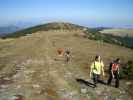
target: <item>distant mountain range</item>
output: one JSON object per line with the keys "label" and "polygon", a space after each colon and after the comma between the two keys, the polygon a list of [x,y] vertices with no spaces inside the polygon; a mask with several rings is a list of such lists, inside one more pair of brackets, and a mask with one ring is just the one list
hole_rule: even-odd
{"label": "distant mountain range", "polygon": [[8,26],[1,26],[0,29],[0,36],[2,36],[10,33],[15,32],[21,29],[22,29],[22,28],[12,25]]}

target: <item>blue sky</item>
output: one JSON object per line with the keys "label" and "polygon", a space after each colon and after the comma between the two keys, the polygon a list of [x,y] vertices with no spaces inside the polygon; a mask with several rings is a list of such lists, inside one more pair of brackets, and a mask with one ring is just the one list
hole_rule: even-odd
{"label": "blue sky", "polygon": [[132,14],[133,6],[133,0],[1,0],[0,3],[0,13],[1,11],[0,18],[0,25],[9,24],[16,22],[26,22],[27,21],[32,22],[45,23],[51,21],[66,21],[78,24],[90,26],[98,26],[125,27],[133,27],[133,12]]}

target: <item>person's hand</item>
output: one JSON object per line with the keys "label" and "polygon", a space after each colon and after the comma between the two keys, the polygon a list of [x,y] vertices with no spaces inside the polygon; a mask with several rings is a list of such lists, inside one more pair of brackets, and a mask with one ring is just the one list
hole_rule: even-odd
{"label": "person's hand", "polygon": [[105,76],[105,73],[103,73],[103,76]]}
{"label": "person's hand", "polygon": [[90,72],[90,77],[91,79],[92,75]]}
{"label": "person's hand", "polygon": [[114,75],[111,76],[114,78]]}

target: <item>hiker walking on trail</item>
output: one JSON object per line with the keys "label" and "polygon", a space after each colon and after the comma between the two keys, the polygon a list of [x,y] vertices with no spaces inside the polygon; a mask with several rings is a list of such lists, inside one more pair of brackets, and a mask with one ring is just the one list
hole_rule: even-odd
{"label": "hiker walking on trail", "polygon": [[96,56],[93,63],[91,64],[90,69],[90,77],[93,78],[94,84],[96,87],[97,83],[99,83],[106,84],[100,79],[101,73],[104,77],[104,65],[103,61],[102,61],[100,56]]}
{"label": "hiker walking on trail", "polygon": [[71,54],[70,50],[67,49],[65,52],[65,62],[67,62],[67,64],[70,60],[70,55],[71,57],[70,52]]}
{"label": "hiker walking on trail", "polygon": [[64,49],[62,48],[58,48],[57,51],[58,54],[61,58],[64,54]]}
{"label": "hiker walking on trail", "polygon": [[118,88],[119,86],[119,71],[120,59],[118,57],[116,60],[110,63],[109,74],[109,76],[108,83],[106,84],[110,85],[112,81],[112,79],[115,79],[115,87]]}

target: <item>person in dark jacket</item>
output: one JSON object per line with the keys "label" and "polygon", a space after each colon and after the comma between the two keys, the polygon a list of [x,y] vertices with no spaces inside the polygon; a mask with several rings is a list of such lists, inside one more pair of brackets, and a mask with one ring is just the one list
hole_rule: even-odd
{"label": "person in dark jacket", "polygon": [[109,78],[107,84],[110,85],[112,81],[112,79],[115,79],[115,87],[118,88],[119,86],[119,73],[120,59],[118,57],[116,60],[110,63],[109,74]]}
{"label": "person in dark jacket", "polygon": [[68,48],[65,52],[65,61],[67,64],[70,60],[71,54],[71,52]]}

